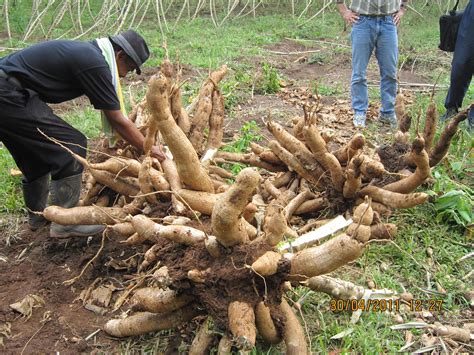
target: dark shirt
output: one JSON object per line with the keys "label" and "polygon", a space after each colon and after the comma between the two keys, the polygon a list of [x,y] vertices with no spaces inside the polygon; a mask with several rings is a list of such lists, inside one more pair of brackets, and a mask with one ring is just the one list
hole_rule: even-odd
{"label": "dark shirt", "polygon": [[96,109],[119,110],[120,104],[113,85],[111,73],[106,61],[95,41],[89,42],[56,40],[36,44],[0,59],[0,68],[20,81],[24,87],[35,91],[43,101],[50,103],[58,103],[73,99],[82,95],[86,95]]}

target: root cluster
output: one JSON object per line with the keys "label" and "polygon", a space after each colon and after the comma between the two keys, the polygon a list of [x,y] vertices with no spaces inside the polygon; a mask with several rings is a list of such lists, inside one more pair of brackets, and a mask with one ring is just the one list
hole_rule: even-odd
{"label": "root cluster", "polygon": [[[224,66],[210,74],[201,87],[198,97],[189,113],[181,106],[180,75],[167,59],[157,74],[150,79],[146,99],[136,106],[130,117],[146,136],[144,155],[140,156],[129,147],[121,150],[117,156],[100,163],[92,163],[79,158],[89,173],[82,205],[71,209],[50,206],[44,212],[45,217],[59,224],[107,224],[109,233],[119,236],[123,245],[150,244],[137,272],[154,271],[143,287],[136,289],[129,301],[132,312],[127,318],[110,320],[104,327],[105,332],[117,337],[132,336],[180,326],[199,315],[203,322],[190,349],[190,353],[202,353],[218,333],[223,334],[218,346],[220,354],[233,347],[248,350],[255,345],[257,332],[268,343],[286,342],[287,353],[304,354],[309,351],[304,331],[292,308],[284,298],[289,282],[338,297],[358,299],[363,296],[363,288],[325,275],[361,257],[368,240],[394,238],[397,225],[381,222],[395,208],[410,208],[425,202],[429,195],[415,190],[430,177],[430,168],[443,158],[459,122],[467,117],[463,111],[448,125],[437,143],[433,144],[433,129],[428,127],[410,143],[408,137],[409,120],[399,106],[400,129],[392,146],[381,148],[376,156],[366,148],[366,138],[358,132],[345,144],[334,149],[331,136],[324,133],[317,107],[305,107],[304,116],[296,119],[292,133],[273,120],[265,122],[273,138],[265,147],[252,142],[250,153],[230,153],[217,150],[222,145],[224,114],[223,98],[218,86],[228,69]],[[310,230],[308,220],[312,217],[320,218],[322,210],[327,217],[343,212],[352,219],[348,229],[316,247],[310,238],[285,254],[278,247],[282,241],[295,240]],[[166,145],[169,157],[161,164],[149,156],[151,146],[161,143]],[[224,167],[233,162],[249,165],[234,178]],[[436,124],[436,118],[429,116],[426,125]]]}

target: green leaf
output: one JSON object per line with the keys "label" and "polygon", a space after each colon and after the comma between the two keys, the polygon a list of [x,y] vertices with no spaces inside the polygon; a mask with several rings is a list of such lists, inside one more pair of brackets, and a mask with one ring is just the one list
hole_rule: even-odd
{"label": "green leaf", "polygon": [[473,219],[472,212],[464,210],[459,210],[458,212],[461,217],[469,224],[471,223]]}
{"label": "green leaf", "polygon": [[458,172],[459,172],[463,169],[462,168],[463,165],[461,161],[457,161],[455,162],[451,162],[450,165],[453,171]]}
{"label": "green leaf", "polygon": [[464,195],[464,192],[459,190],[453,190],[446,193],[442,196],[437,199],[435,203],[435,208],[438,210],[443,210],[448,208],[452,208],[456,206],[460,197]]}

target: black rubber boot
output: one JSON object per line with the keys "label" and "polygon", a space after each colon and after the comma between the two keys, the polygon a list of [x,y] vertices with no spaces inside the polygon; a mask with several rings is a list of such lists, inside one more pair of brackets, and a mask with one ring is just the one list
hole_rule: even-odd
{"label": "black rubber boot", "polygon": [[30,229],[34,231],[50,223],[41,215],[33,213],[36,212],[42,212],[46,206],[49,192],[49,173],[31,182],[22,181],[22,185],[23,193],[25,204],[28,210],[28,221]]}
{"label": "black rubber boot", "polygon": [[[82,174],[72,176],[58,180],[51,180],[51,205],[55,205],[67,208],[71,208],[76,206],[79,200],[82,182]],[[80,236],[91,236],[102,232],[106,227],[102,225],[73,225],[65,226],[55,223],[51,223],[50,232],[50,237],[55,238],[66,238]]]}
{"label": "black rubber boot", "polygon": [[446,112],[439,118],[439,120],[442,124],[443,123],[449,120],[453,117],[458,113],[458,110],[455,108],[447,108]]}

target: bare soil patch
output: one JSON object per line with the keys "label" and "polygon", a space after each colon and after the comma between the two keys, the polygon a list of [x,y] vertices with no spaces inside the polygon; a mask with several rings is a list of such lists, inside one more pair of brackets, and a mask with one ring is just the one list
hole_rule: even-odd
{"label": "bare soil patch", "polygon": [[[2,351],[9,353],[19,353],[24,349],[25,353],[50,352],[72,353],[89,352],[95,348],[108,349],[114,341],[100,333],[88,341],[84,340],[88,335],[101,328],[109,316],[96,315],[82,307],[81,303],[74,300],[97,277],[109,278],[114,276],[115,272],[103,266],[108,259],[104,256],[99,258],[92,268],[92,272],[87,272],[83,279],[69,288],[61,283],[77,275],[85,264],[94,256],[100,243],[100,237],[89,240],[85,238],[63,241],[49,239],[47,227],[32,233],[25,224],[19,233],[20,241],[10,246],[5,246],[2,253],[8,258],[8,263],[3,263],[0,273],[0,324],[11,323],[11,338],[4,340],[5,346]],[[9,305],[22,299],[29,294],[39,295],[45,302],[45,306],[38,308],[34,308],[31,318],[24,320],[19,313],[12,310]],[[103,255],[112,256],[123,253],[123,248],[118,248],[109,242]],[[45,312],[51,312],[51,320],[42,325],[41,321]],[[125,253],[134,253],[133,249]]]}
{"label": "bare soil patch", "polygon": [[[346,45],[333,43],[329,41],[322,40],[313,42],[309,41],[303,44],[297,41],[287,39],[279,43],[264,48],[269,52],[264,58],[259,58],[259,61],[266,61],[271,64],[277,69],[296,86],[303,85],[308,86],[308,82],[315,81],[321,84],[338,85],[346,89],[343,91],[349,93],[349,87],[352,69],[351,68],[351,55],[350,42]],[[427,79],[423,76],[410,70],[402,70],[399,74],[399,78],[400,82],[419,83],[428,83]],[[373,54],[367,72],[367,77],[369,84],[378,84],[380,79],[378,64]]]}

